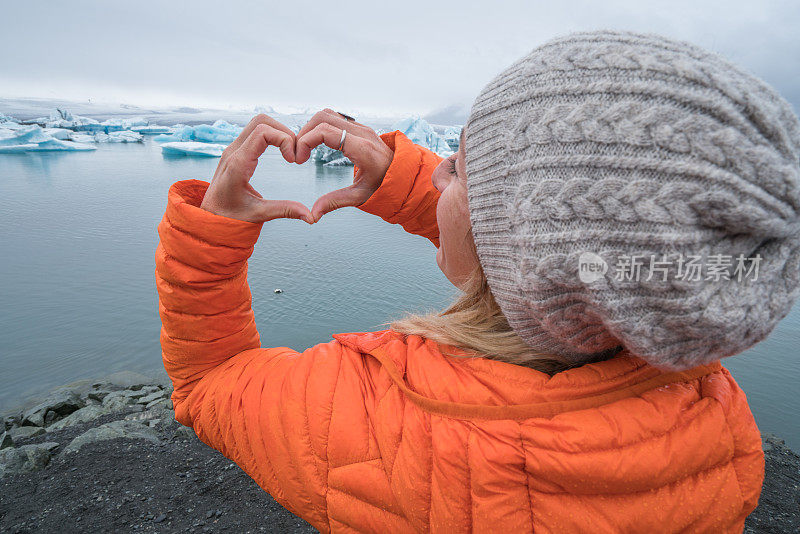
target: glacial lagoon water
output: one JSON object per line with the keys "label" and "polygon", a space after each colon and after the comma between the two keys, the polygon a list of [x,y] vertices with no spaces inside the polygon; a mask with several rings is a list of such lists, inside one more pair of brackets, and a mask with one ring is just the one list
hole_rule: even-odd
{"label": "glacial lagoon water", "polygon": [[[0,156],[0,382],[0,413],[61,384],[126,369],[152,374],[164,373],[160,355],[158,306],[154,280],[154,253],[158,240],[156,228],[165,208],[167,190],[175,180],[192,178],[210,180],[218,161],[213,158],[164,157],[158,145],[148,140],[145,144],[98,145],[98,151],[86,153],[32,153]],[[441,309],[456,293],[435,265],[435,249],[428,241],[351,207],[330,214],[314,227],[298,221],[279,220],[266,223],[250,263],[249,275],[255,313],[263,346],[287,346],[299,350],[331,340],[331,333],[379,329],[405,311]],[[795,307],[768,339],[745,353],[724,361],[746,393],[761,430],[779,434],[796,450],[800,448],[800,306]],[[301,166],[286,164],[274,149],[265,154],[251,183],[266,197],[296,199],[310,206],[320,194],[351,183],[352,168],[325,168],[309,163]]]}

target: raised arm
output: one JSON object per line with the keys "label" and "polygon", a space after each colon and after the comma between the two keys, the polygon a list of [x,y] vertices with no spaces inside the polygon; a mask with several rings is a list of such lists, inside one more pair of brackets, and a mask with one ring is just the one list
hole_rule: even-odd
{"label": "raised arm", "polygon": [[443,159],[431,151],[413,143],[402,132],[396,131],[378,136],[371,128],[348,119],[331,110],[327,109],[316,114],[297,134],[297,163],[302,163],[309,159],[312,148],[322,144],[337,150],[343,138],[343,129],[347,132],[342,150],[355,164],[353,185],[328,193],[317,200],[311,210],[316,221],[326,213],[347,206],[352,206],[381,217],[388,222],[401,225],[408,232],[428,238],[439,247],[439,233],[436,217],[436,207],[440,194],[431,181],[431,174]]}
{"label": "raised arm", "polygon": [[[247,263],[265,221],[280,217],[311,219],[309,210],[291,202],[264,199],[246,182],[266,144],[280,144],[282,135],[252,122],[242,135],[248,138],[230,146],[211,184],[196,180],[177,181],[169,190],[167,209],[158,227],[160,240],[155,257],[155,274],[162,325],[161,338],[163,364],[174,386],[173,399],[176,420],[194,429],[200,440],[230,458],[280,503],[324,532],[330,530],[327,508],[329,445],[333,400],[353,408],[351,417],[363,419],[364,395],[371,393],[374,382],[365,380],[365,360],[360,354],[346,351],[337,341],[326,342],[299,353],[284,347],[262,349],[251,306],[251,295],[247,280]],[[338,431],[331,439],[345,451],[366,449],[364,435]],[[284,158],[294,159],[293,138]]]}
{"label": "raised arm", "polygon": [[380,136],[384,143],[393,150],[394,156],[391,163],[379,188],[362,204],[357,207],[366,212],[379,216],[387,222],[401,225],[407,232],[428,238],[435,246],[439,247],[439,232],[436,216],[436,207],[441,193],[431,183],[431,174],[443,159],[428,149],[415,144],[399,131],[394,131]]}

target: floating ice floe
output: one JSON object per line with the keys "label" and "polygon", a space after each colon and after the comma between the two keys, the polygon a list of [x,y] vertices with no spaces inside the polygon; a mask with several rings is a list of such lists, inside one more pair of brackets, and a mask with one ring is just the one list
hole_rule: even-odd
{"label": "floating ice floe", "polygon": [[157,135],[153,140],[157,142],[198,141],[208,143],[215,143],[230,144],[241,133],[242,128],[223,120],[218,120],[211,125],[203,124],[196,126],[187,126],[179,125],[171,134],[163,135]]}
{"label": "floating ice floe", "polygon": [[43,124],[48,128],[86,129],[91,129],[100,125],[99,121],[86,117],[74,115],[67,110],[56,109],[51,112],[49,118],[36,119],[32,122]]}
{"label": "floating ice floe", "polygon": [[108,133],[98,132],[94,133],[84,132],[72,132],[71,140],[84,143],[126,143],[143,142],[143,136],[136,132],[128,130],[114,131]]}
{"label": "floating ice floe", "polygon": [[135,126],[129,129],[132,131],[145,135],[168,134],[171,130],[168,126],[154,125],[148,125],[146,126]]}
{"label": "floating ice floe", "polygon": [[4,122],[0,121],[0,129],[11,130],[17,130],[24,129],[29,127],[28,125],[24,125],[17,122],[9,121]]}
{"label": "floating ice floe", "polygon": [[195,156],[200,157],[220,157],[227,145],[208,143],[179,141],[161,144],[162,154],[167,155]]}
{"label": "floating ice floe", "polygon": [[324,166],[353,166],[352,161],[348,158],[343,156],[343,157],[332,160],[327,162],[322,165]]}
{"label": "floating ice floe", "polygon": [[142,117],[134,117],[130,118],[122,118],[108,119],[99,124],[107,127],[108,131],[130,130],[136,127],[145,127],[149,126],[149,121]]}
{"label": "floating ice floe", "polygon": [[74,132],[71,130],[63,128],[44,128],[43,133],[57,139],[62,140],[70,140]]}
{"label": "floating ice floe", "polygon": [[320,163],[325,166],[339,166],[354,165],[349,158],[345,157],[343,153],[335,149],[332,149],[324,145],[319,145],[318,147],[314,148],[311,155],[311,159],[316,163]]}
{"label": "floating ice floe", "polygon": [[413,142],[445,157],[452,155],[454,151],[447,142],[444,137],[435,132],[433,128],[424,119],[417,117],[410,117],[399,121],[393,125],[392,129],[401,131],[404,134]]}
{"label": "floating ice floe", "polygon": [[8,146],[0,145],[0,154],[15,153],[23,153],[37,146],[36,144],[21,144],[19,145],[14,145]]}
{"label": "floating ice floe", "polygon": [[38,126],[32,125],[24,128],[13,130],[0,128],[0,153],[11,153],[41,151],[87,151],[96,150],[96,147],[85,144],[57,139],[47,133]]}
{"label": "floating ice floe", "polygon": [[170,131],[167,127],[156,125],[151,125],[148,120],[142,117],[122,118],[113,118],[100,122],[95,119],[74,115],[69,110],[55,109],[46,117],[23,121],[25,123],[43,126],[48,129],[66,129],[76,132],[86,132],[90,134],[102,133],[107,134],[115,132],[132,130],[136,131],[141,130],[154,133],[162,133]]}
{"label": "floating ice floe", "polygon": [[459,148],[462,126],[458,125],[459,126],[450,126],[445,128],[443,136],[445,140],[449,146],[453,151],[457,151]]}
{"label": "floating ice floe", "polygon": [[193,127],[178,124],[178,125],[173,126],[171,133],[167,134],[156,135],[153,139],[155,142],[164,143],[168,142],[193,141],[194,131]]}
{"label": "floating ice floe", "polygon": [[16,127],[16,126],[20,126],[15,119],[0,112],[0,128],[6,128],[12,125]]}

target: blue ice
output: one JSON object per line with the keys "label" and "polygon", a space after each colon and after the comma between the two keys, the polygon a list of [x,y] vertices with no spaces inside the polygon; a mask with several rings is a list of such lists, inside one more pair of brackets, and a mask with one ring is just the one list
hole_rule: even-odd
{"label": "blue ice", "polygon": [[413,142],[430,150],[444,157],[452,155],[454,151],[447,142],[444,137],[435,132],[428,122],[421,118],[416,117],[402,119],[393,125],[392,129],[401,131]]}
{"label": "blue ice", "polygon": [[223,120],[217,120],[213,125],[203,124],[196,126],[179,126],[172,134],[158,135],[153,140],[159,142],[196,141],[210,143],[230,144],[241,133],[242,128]]}
{"label": "blue ice", "polygon": [[217,144],[198,142],[190,142],[181,141],[177,142],[169,142],[161,145],[163,155],[178,156],[213,157],[220,157],[226,146],[221,144]]}

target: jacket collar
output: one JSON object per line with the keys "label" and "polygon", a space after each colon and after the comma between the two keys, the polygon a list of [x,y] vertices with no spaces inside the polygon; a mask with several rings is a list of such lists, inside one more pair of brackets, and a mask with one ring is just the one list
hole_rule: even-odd
{"label": "jacket collar", "polygon": [[[385,331],[338,334],[332,336],[343,345],[362,354],[368,354],[379,360],[391,378],[410,400],[427,411],[449,417],[484,419],[523,419],[533,417],[551,417],[563,412],[596,407],[673,383],[690,381],[721,369],[719,362],[681,372],[664,372],[625,351],[611,359],[564,371],[551,376],[529,368],[484,358],[462,358],[443,354],[438,343],[413,335],[407,336],[386,329]],[[441,347],[458,354],[463,352],[451,347]]]}

